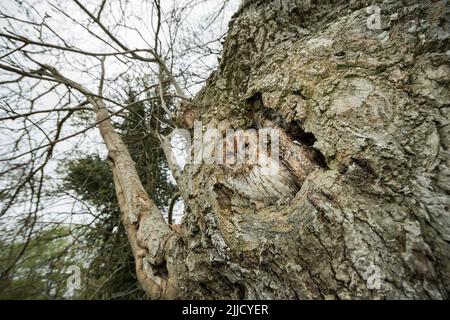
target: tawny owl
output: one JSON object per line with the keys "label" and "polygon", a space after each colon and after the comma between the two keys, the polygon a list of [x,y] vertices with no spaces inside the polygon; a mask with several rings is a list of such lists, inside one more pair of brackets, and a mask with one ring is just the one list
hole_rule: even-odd
{"label": "tawny owl", "polygon": [[[257,134],[261,131],[250,130],[238,131],[226,138],[224,148],[224,169],[226,176],[224,184],[249,199],[262,202],[266,204],[285,203],[296,194],[309,173],[319,168],[314,158],[315,154],[311,147],[294,141],[272,119],[262,116],[257,128],[270,127],[272,131],[278,138],[276,150],[272,148],[272,139],[260,140]],[[280,153],[276,156],[272,154],[274,150]]]}

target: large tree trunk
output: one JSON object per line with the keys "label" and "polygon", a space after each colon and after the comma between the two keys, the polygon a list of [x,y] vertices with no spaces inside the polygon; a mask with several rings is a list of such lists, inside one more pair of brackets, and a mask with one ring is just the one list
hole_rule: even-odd
{"label": "large tree trunk", "polygon": [[[175,231],[168,231],[141,192],[129,192],[133,186],[124,184],[118,192],[129,203],[125,213],[125,223],[136,225],[129,241],[140,244],[134,250],[143,285],[154,298],[332,298],[448,298],[450,287],[450,224],[449,89],[449,31],[448,8],[443,1],[365,1],[245,0],[231,22],[219,70],[213,74],[190,108],[204,124],[246,129],[255,126],[253,114],[262,107],[276,110],[283,118],[287,135],[316,154],[311,165],[319,169],[307,171],[298,192],[284,202],[264,202],[252,201],[226,184],[226,173],[220,165],[187,165],[178,180],[180,192],[188,208],[182,226]],[[381,6],[382,29],[368,29],[366,7],[372,4]]]}

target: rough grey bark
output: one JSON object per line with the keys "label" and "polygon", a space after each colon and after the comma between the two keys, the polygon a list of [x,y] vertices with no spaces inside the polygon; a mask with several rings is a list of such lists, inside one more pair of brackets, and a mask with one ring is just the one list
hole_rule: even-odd
{"label": "rough grey bark", "polygon": [[[188,165],[177,181],[188,208],[182,225],[168,237],[169,242],[154,239],[158,231],[149,223],[139,223],[139,233],[148,235],[140,244],[148,249],[141,257],[150,277],[157,276],[171,284],[170,294],[153,295],[164,298],[243,298],[264,299],[424,298],[447,299],[450,288],[450,166],[449,147],[450,73],[449,10],[444,1],[321,1],[289,0],[257,1],[244,1],[231,23],[220,66],[190,107],[198,119],[207,125],[247,129],[255,126],[252,114],[262,106],[278,111],[291,126],[289,133],[302,143],[312,145],[324,159],[317,158],[318,169],[308,174],[300,189],[288,203],[253,203],[234,190],[224,187],[224,169],[218,165]],[[373,4],[381,7],[382,30],[368,29],[366,7]],[[153,252],[159,261],[148,259],[148,252]]]}

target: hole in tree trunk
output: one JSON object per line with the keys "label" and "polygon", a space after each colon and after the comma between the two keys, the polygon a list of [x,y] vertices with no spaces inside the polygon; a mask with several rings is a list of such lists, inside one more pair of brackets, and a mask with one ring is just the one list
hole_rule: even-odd
{"label": "hole in tree trunk", "polygon": [[296,142],[310,147],[314,154],[313,161],[323,168],[328,168],[325,157],[320,151],[313,147],[314,144],[317,140],[313,133],[304,131],[302,122],[298,120],[288,121],[285,118],[281,113],[274,109],[270,108],[264,106],[261,93],[259,92],[247,100],[247,103],[251,105],[253,114],[254,123],[254,127],[258,129],[264,127],[277,127],[282,128],[291,139]]}
{"label": "hole in tree trunk", "polygon": [[168,273],[167,264],[166,260],[164,260],[158,265],[152,265],[152,270],[154,275],[161,278],[167,279],[168,277]]}

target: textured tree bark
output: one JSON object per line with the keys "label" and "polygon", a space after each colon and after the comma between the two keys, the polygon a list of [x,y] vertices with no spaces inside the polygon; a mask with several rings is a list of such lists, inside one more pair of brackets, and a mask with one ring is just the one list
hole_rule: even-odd
{"label": "textured tree bark", "polygon": [[[119,197],[128,229],[142,284],[153,298],[339,299],[360,298],[422,298],[447,299],[450,288],[450,166],[449,147],[450,73],[449,10],[444,1],[365,1],[245,0],[231,22],[220,66],[194,101],[193,106],[197,119],[208,125],[246,129],[255,127],[253,114],[261,107],[276,110],[289,125],[282,128],[290,137],[318,154],[313,160],[318,168],[309,172],[294,196],[285,203],[257,203],[224,186],[225,172],[220,165],[188,165],[177,180],[188,209],[181,227],[172,232],[140,186],[134,173],[129,174],[132,163],[129,157],[111,150]],[[381,9],[381,29],[368,29],[366,7],[373,4]]]}

